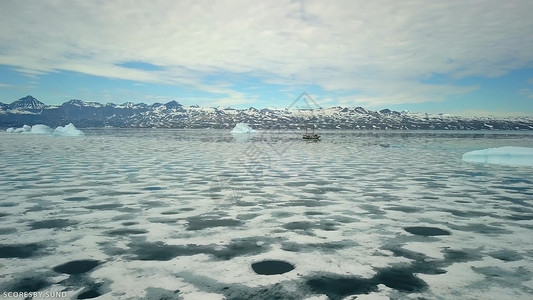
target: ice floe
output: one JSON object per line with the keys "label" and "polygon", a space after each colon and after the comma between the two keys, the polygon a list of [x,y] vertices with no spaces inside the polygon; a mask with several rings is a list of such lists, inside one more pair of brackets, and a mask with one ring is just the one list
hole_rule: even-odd
{"label": "ice floe", "polygon": [[533,148],[525,147],[503,146],[505,147],[491,148],[481,150],[477,150],[465,153],[462,157],[463,161],[478,163],[498,164],[502,165],[529,166],[533,166]]}
{"label": "ice floe", "polygon": [[12,127],[7,129],[6,132],[10,133],[29,134],[37,134],[59,136],[85,136],[84,132],[78,129],[71,123],[67,125],[63,126],[59,126],[54,129],[46,125],[40,124],[32,125],[34,126],[25,125],[19,128],[14,128]]}

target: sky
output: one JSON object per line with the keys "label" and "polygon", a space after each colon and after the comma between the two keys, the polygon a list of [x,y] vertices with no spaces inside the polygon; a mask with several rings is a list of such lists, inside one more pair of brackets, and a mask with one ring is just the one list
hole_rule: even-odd
{"label": "sky", "polygon": [[106,103],[143,102],[149,104],[174,100],[186,105],[215,106],[240,108],[287,107],[305,90],[320,106],[360,106],[370,109],[388,109],[464,115],[533,116],[533,0],[410,1],[382,0],[312,1],[275,0],[263,1],[235,0],[104,1],[30,0],[1,0],[0,8],[0,102],[8,103],[30,94],[45,104],[60,104],[71,99]]}

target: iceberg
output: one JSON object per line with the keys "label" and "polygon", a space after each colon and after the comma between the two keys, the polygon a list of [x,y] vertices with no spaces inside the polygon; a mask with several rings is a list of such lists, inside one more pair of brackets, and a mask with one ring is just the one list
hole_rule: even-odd
{"label": "iceberg", "polygon": [[77,129],[72,123],[67,124],[69,125],[63,126],[58,126],[55,130],[46,125],[40,124],[32,125],[34,126],[25,125],[19,128],[14,128],[12,127],[7,129],[6,132],[10,133],[27,134],[39,134],[43,135],[64,136],[83,136],[85,135],[82,131]]}
{"label": "iceberg", "polygon": [[32,126],[30,131],[26,133],[36,134],[39,134],[52,135],[54,130],[48,126],[46,125],[38,124],[33,126]]}
{"label": "iceberg", "polygon": [[505,146],[505,147],[482,149],[484,150],[477,150],[465,153],[462,157],[462,160],[467,162],[482,163],[506,165],[519,166],[533,166],[533,148],[523,147]]}
{"label": "iceberg", "polygon": [[231,132],[232,133],[254,133],[257,131],[253,129],[245,123],[237,123]]}
{"label": "iceberg", "polygon": [[69,123],[69,124],[63,127],[64,126],[59,126],[53,131],[53,135],[56,136],[83,136],[85,135],[82,131],[77,129],[72,123]]}

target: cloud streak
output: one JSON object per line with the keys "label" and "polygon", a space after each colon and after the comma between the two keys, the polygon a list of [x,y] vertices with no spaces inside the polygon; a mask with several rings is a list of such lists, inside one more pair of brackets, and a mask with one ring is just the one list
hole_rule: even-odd
{"label": "cloud streak", "polygon": [[[529,34],[533,26],[533,1],[313,1],[278,0],[257,2],[245,1],[158,1],[142,2],[120,1],[7,1],[0,2],[0,27],[9,29],[0,32],[0,64],[12,66],[25,74],[37,75],[63,70],[139,82],[181,86],[226,96],[220,103],[243,102],[249,96],[236,89],[230,78],[232,74],[257,78],[260,82],[289,86],[315,85],[327,91],[353,95],[353,101],[367,103],[411,103],[442,100],[449,95],[473,91],[479,87],[448,84],[429,84],[424,81],[439,73],[456,80],[471,76],[497,77],[516,69],[533,66],[533,35]],[[123,65],[133,61],[160,66],[161,69],[147,70],[128,68]],[[222,74],[215,85],[207,79],[213,74]]]}

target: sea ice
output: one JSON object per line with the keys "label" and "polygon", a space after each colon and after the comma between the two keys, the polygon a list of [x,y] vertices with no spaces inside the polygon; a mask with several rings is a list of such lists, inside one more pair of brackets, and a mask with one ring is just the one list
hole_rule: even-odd
{"label": "sea ice", "polygon": [[533,148],[523,147],[505,146],[505,147],[482,149],[484,150],[477,150],[465,153],[462,157],[462,160],[468,162],[483,163],[507,165],[533,166]]}
{"label": "sea ice", "polygon": [[251,127],[244,123],[237,123],[231,132],[232,133],[254,133],[257,131],[251,128]]}
{"label": "sea ice", "polygon": [[29,134],[40,134],[58,136],[83,136],[85,135],[82,131],[77,129],[72,123],[67,124],[69,125],[63,126],[58,126],[55,130],[46,125],[40,124],[32,125],[34,126],[25,125],[22,127],[16,129],[12,127],[7,129],[6,132],[10,133]]}

